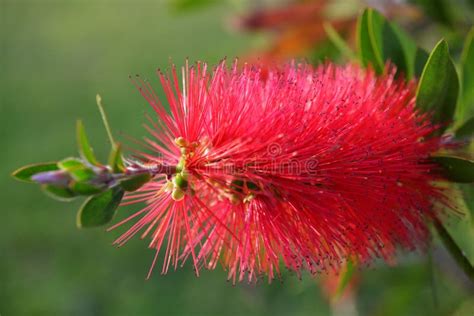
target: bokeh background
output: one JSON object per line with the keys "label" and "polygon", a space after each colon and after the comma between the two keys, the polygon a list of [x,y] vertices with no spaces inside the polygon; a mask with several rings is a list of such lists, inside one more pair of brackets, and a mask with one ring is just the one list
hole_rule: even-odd
{"label": "bokeh background", "polygon": [[[350,315],[474,315],[474,286],[463,275],[435,239],[429,253],[401,254],[397,265],[390,267],[380,262],[358,271],[345,296],[333,303],[328,289],[337,277],[323,276],[315,278],[305,274],[301,280],[291,273],[284,273],[280,281],[233,285],[226,281],[226,274],[220,267],[214,271],[204,271],[198,279],[189,265],[162,277],[157,268],[151,280],[145,280],[154,252],[147,248],[147,241],[136,238],[119,250],[110,245],[123,229],[107,233],[102,229],[78,230],[75,226],[75,212],[81,202],[59,203],[43,195],[37,187],[16,182],[8,175],[15,169],[30,162],[48,161],[76,154],[74,128],[76,118],[82,118],[99,156],[106,157],[107,139],[95,105],[95,93],[101,93],[113,129],[118,138],[128,135],[138,138],[146,134],[141,124],[149,107],[129,81],[128,74],[139,74],[150,79],[161,94],[154,70],[169,68],[170,59],[179,66],[188,56],[190,61],[201,60],[214,64],[226,56],[230,59],[237,57],[244,61],[272,62],[297,57],[316,63],[327,59],[344,60],[327,38],[321,23],[328,19],[352,44],[356,13],[367,4],[376,6],[387,15],[396,19],[429,50],[441,35],[447,38],[455,55],[460,53],[463,37],[472,21],[471,1],[440,1],[419,1],[413,5],[405,1],[312,1],[248,1],[82,0],[0,0],[0,143],[1,147],[0,278],[0,315]],[[470,259],[474,262],[474,234],[468,212],[464,217],[451,219],[450,229]],[[119,219],[134,211],[132,207],[119,209]],[[438,11],[430,9],[430,2],[438,5]]]}

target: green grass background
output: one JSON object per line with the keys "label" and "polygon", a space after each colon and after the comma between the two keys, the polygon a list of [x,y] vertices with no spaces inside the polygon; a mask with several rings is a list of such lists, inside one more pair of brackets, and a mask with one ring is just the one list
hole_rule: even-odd
{"label": "green grass background", "polygon": [[[154,253],[147,248],[147,240],[135,239],[118,250],[110,245],[123,229],[107,233],[102,229],[78,230],[75,226],[75,212],[81,202],[59,203],[44,196],[36,186],[16,182],[8,175],[17,167],[33,162],[54,160],[76,154],[74,135],[75,119],[82,118],[99,155],[105,158],[107,145],[106,135],[95,105],[95,94],[101,93],[112,126],[118,139],[121,132],[136,137],[146,135],[141,125],[149,107],[129,81],[127,75],[139,73],[159,86],[153,71],[157,68],[167,69],[170,58],[180,66],[187,56],[192,60],[204,60],[213,64],[225,56],[232,58],[245,52],[259,40],[248,35],[225,30],[226,20],[234,14],[232,8],[223,4],[184,14],[172,13],[164,1],[157,1],[0,0],[1,157],[0,266],[0,316],[19,315],[329,315],[332,309],[321,294],[318,282],[306,275],[301,281],[288,272],[269,286],[265,281],[255,285],[227,283],[225,272],[220,268],[196,278],[189,264],[162,277],[157,268],[151,280],[144,280]],[[472,290],[459,273],[435,273],[436,303],[433,298],[432,275],[426,255],[401,256],[398,267],[379,266],[375,269],[363,269],[355,310],[362,315],[469,315],[474,307],[465,288]],[[122,218],[140,206],[121,209],[118,217]]]}

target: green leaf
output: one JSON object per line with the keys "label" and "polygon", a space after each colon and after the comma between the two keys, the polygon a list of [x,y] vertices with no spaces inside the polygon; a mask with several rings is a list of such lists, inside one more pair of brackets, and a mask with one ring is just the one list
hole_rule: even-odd
{"label": "green leaf", "polygon": [[102,99],[100,95],[98,93],[96,96],[96,102],[105,128],[110,142],[113,147],[115,144],[115,143],[109,123],[107,117],[105,110],[102,104]]}
{"label": "green leaf", "polygon": [[357,25],[357,47],[359,55],[359,59],[364,67],[372,66],[377,74],[382,74],[384,67],[383,62],[380,57],[378,57],[374,51],[369,31],[369,14],[372,10],[367,8],[359,17]]}
{"label": "green leaf", "polygon": [[440,166],[442,167],[443,171],[443,175],[449,180],[453,182],[465,183],[469,183],[474,182],[474,161],[458,157],[450,156],[435,156],[431,158],[431,159]]}
{"label": "green leaf", "polygon": [[82,195],[88,196],[97,194],[103,191],[103,188],[87,183],[81,182],[80,182],[74,182],[70,187],[71,190],[77,194]]}
{"label": "green leaf", "polygon": [[125,171],[125,167],[122,156],[121,145],[117,143],[112,146],[112,149],[109,156],[109,164],[114,172],[117,173],[121,173]]}
{"label": "green leaf", "polygon": [[433,112],[433,122],[447,125],[452,119],[454,114],[459,90],[459,82],[455,67],[449,53],[448,44],[442,39],[432,51],[425,66],[417,89],[416,100],[416,105],[419,110],[426,112]]}
{"label": "green leaf", "polygon": [[397,66],[397,70],[406,74],[408,73],[408,66],[406,61],[403,47],[397,33],[389,22],[379,13],[373,9],[369,9],[368,18],[368,29],[372,47],[378,63],[380,63],[380,67],[384,68],[386,61],[390,60],[394,64]]}
{"label": "green leaf", "polygon": [[346,58],[351,59],[355,59],[356,55],[355,54],[352,50],[347,44],[345,40],[341,37],[337,31],[330,23],[326,22],[324,22],[323,26],[326,33],[329,39],[333,44]]}
{"label": "green leaf", "polygon": [[470,31],[466,39],[462,53],[461,58],[461,71],[462,89],[461,100],[457,114],[457,119],[464,121],[469,117],[474,116],[474,26]]}
{"label": "green leaf", "polygon": [[455,137],[458,139],[462,139],[472,137],[474,136],[474,117],[471,117],[470,119],[465,122],[462,126],[455,131]]}
{"label": "green leaf", "polygon": [[[415,62],[417,50],[419,49],[413,39],[403,30],[395,23],[389,22],[390,24],[391,30],[385,32],[392,32],[395,33],[389,37],[394,38],[398,38],[395,47],[394,45],[395,50],[390,54],[396,55],[396,58],[391,58],[397,66],[397,67],[402,69],[407,79],[411,79],[415,74]],[[400,48],[403,56],[403,61],[401,60],[401,56],[399,52]],[[390,42],[386,47],[391,47]],[[386,41],[390,40],[387,37],[385,40]],[[426,53],[426,58],[428,55]]]}
{"label": "green leaf", "polygon": [[78,120],[76,126],[76,134],[78,146],[79,148],[79,152],[82,158],[90,163],[90,164],[95,165],[100,165],[95,156],[92,147],[91,147],[86,134],[84,126],[81,120]]}
{"label": "green leaf", "polygon": [[354,271],[355,266],[352,260],[348,259],[346,263],[345,269],[340,273],[338,285],[333,299],[336,300],[340,298],[344,292],[344,291],[352,278]]}
{"label": "green leaf", "polygon": [[69,201],[73,199],[78,195],[68,188],[51,185],[42,185],[41,187],[46,194],[51,197],[57,200],[64,201]]}
{"label": "green leaf", "polygon": [[413,63],[416,45],[410,41],[409,37],[403,34],[403,32],[384,18],[380,13],[372,9],[366,9],[359,19],[357,36],[358,40],[358,47],[361,60],[364,66],[372,65],[377,73],[381,74],[384,70],[386,62],[390,60],[396,66],[399,73],[404,73],[408,78],[413,72]]}
{"label": "green leaf", "polygon": [[62,160],[57,164],[60,169],[67,171],[69,171],[77,169],[81,169],[86,168],[85,164],[79,159],[73,158],[67,158]]}
{"label": "green leaf", "polygon": [[460,249],[456,242],[442,224],[442,223],[435,219],[434,225],[440,237],[440,238],[444,245],[458,265],[474,283],[474,268],[473,266],[465,255],[462,249]]}
{"label": "green leaf", "polygon": [[[423,49],[418,47],[413,39],[403,30],[399,26],[394,23],[390,23],[391,28],[396,35],[402,48],[404,57],[404,62],[394,62],[398,67],[402,67],[408,79],[415,77],[419,78],[421,75],[425,64],[429,56],[429,54]],[[396,54],[399,49],[395,45],[395,51],[391,54]],[[385,42],[389,40],[389,38],[385,38]],[[398,55],[396,60],[401,58]]]}
{"label": "green leaf", "polygon": [[83,182],[88,181],[92,179],[96,176],[93,170],[87,167],[81,160],[74,158],[67,158],[57,163],[59,168],[68,172],[76,182]]}
{"label": "green leaf", "polygon": [[124,180],[120,181],[120,186],[126,191],[135,191],[145,184],[146,183],[150,181],[152,177],[150,174],[146,173],[142,174],[141,174],[130,177]]}
{"label": "green leaf", "polygon": [[111,221],[115,214],[125,192],[119,187],[115,187],[95,196],[93,196],[87,199],[80,209],[77,215],[77,226],[80,228],[85,228],[101,226],[106,224]]}
{"label": "green leaf", "polygon": [[217,3],[217,1],[215,0],[173,0],[169,2],[172,5],[173,9],[180,12],[183,11],[190,11],[207,7],[213,4]]}
{"label": "green leaf", "polygon": [[21,181],[31,183],[35,183],[31,179],[32,176],[39,173],[44,172],[58,170],[59,168],[56,162],[50,162],[46,163],[42,163],[34,164],[27,165],[18,169],[12,173],[12,176],[16,179]]}

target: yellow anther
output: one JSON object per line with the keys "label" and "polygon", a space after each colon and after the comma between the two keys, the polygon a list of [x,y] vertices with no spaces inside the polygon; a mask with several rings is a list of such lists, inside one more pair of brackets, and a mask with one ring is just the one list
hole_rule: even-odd
{"label": "yellow anther", "polygon": [[181,137],[177,137],[179,138],[175,138],[175,140],[174,140],[176,144],[180,147],[185,147],[189,144],[188,143],[185,138]]}

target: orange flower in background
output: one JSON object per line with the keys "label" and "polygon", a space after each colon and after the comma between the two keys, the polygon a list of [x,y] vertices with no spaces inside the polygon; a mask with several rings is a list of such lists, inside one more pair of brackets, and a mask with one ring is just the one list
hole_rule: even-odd
{"label": "orange flower in background", "polygon": [[[352,14],[331,17],[331,7],[335,1],[325,0],[315,0],[313,1],[300,1],[290,2],[288,5],[276,8],[259,8],[240,18],[237,23],[240,29],[253,32],[260,31],[267,31],[273,34],[272,42],[264,50],[251,52],[245,59],[251,62],[257,60],[264,63],[291,59],[297,57],[306,57],[314,49],[328,40],[324,26],[324,22],[328,22],[355,47],[354,30],[356,29],[358,8],[357,3],[347,4],[354,7]],[[390,0],[386,1],[360,1],[360,9],[367,4],[376,7],[386,15],[392,17],[396,16],[411,21],[418,20],[421,16],[420,11],[412,5],[397,1]]]}

